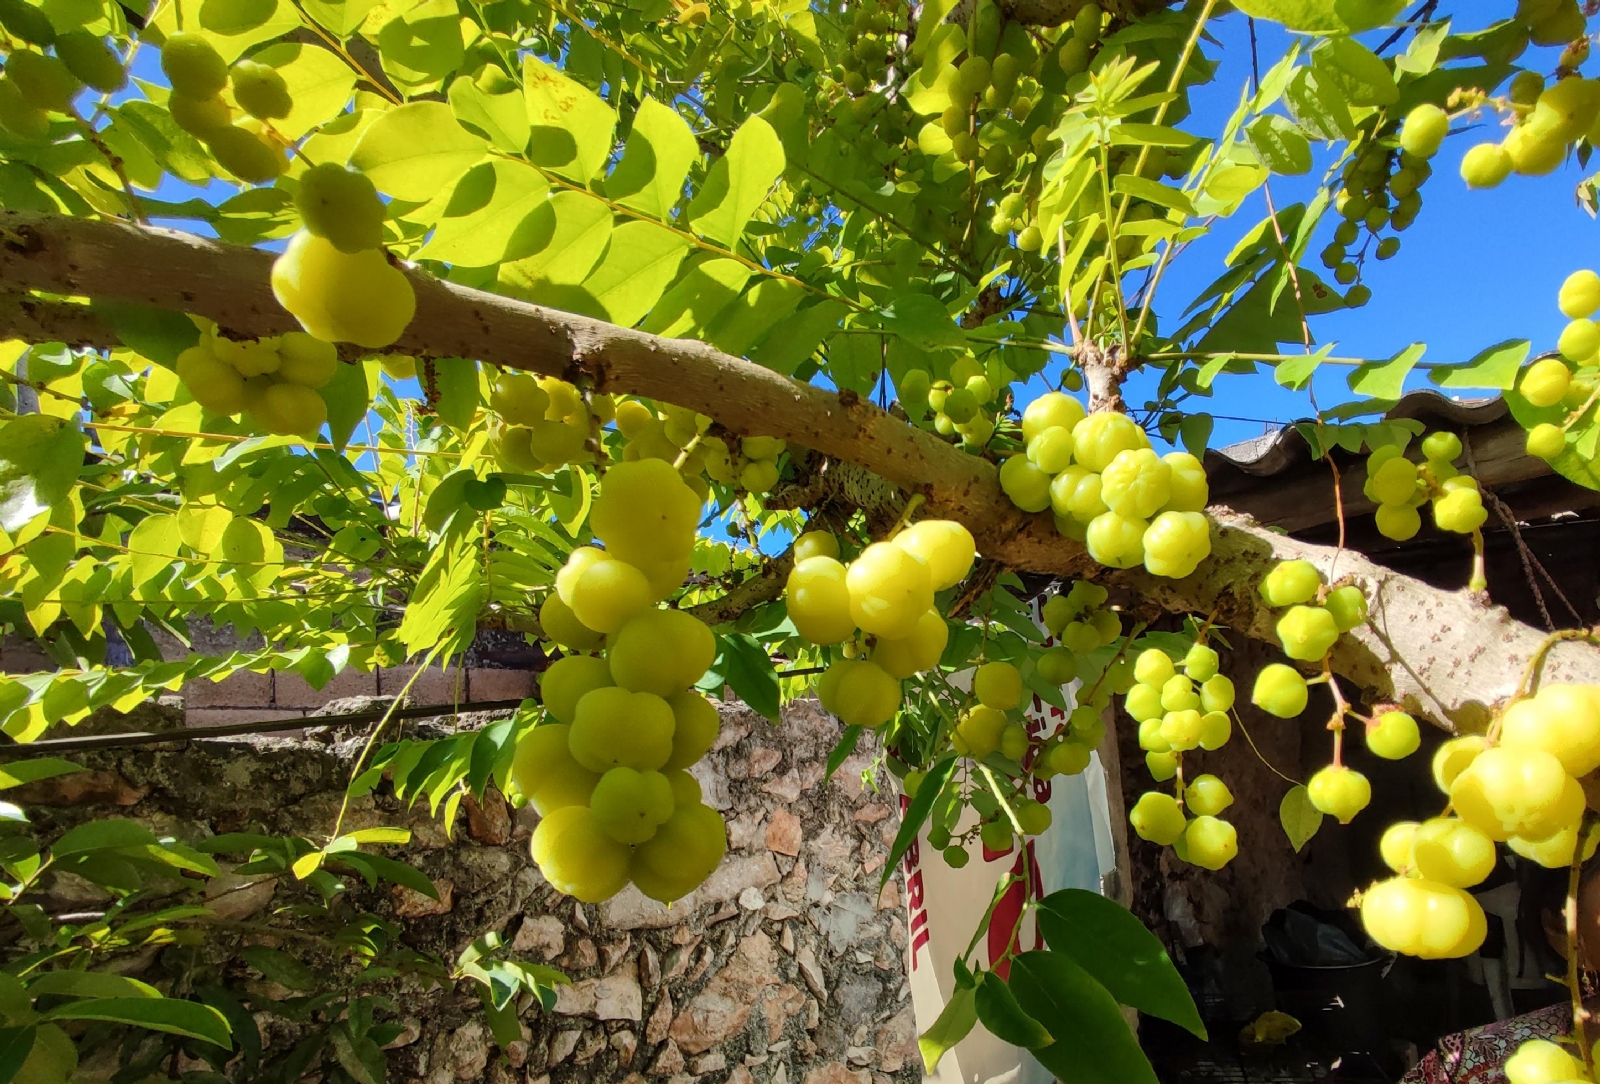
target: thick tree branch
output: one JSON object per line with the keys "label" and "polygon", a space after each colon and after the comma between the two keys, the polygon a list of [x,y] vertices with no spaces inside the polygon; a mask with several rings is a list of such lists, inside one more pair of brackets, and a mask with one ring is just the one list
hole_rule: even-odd
{"label": "thick tree branch", "polygon": [[[890,416],[867,402],[794,381],[701,343],[661,338],[447,283],[410,270],[418,295],[417,317],[391,352],[426,357],[467,357],[593,384],[598,390],[642,395],[701,411],[741,434],[775,436],[865,468],[925,500],[926,513],[966,523],[985,556],[1014,568],[1119,583],[1165,611],[1201,613],[1255,638],[1272,642],[1275,617],[1255,592],[1261,577],[1277,560],[1300,556],[1337,575],[1361,580],[1375,600],[1373,626],[1344,638],[1334,655],[1335,669],[1374,698],[1398,701],[1445,724],[1475,727],[1493,704],[1511,694],[1543,635],[1463,593],[1438,590],[1346,552],[1305,544],[1217,508],[1213,556],[1183,582],[1099,568],[1078,545],[1057,535],[1048,516],[1024,515],[1001,494],[995,467]],[[203,315],[237,336],[254,337],[296,329],[293,319],[276,304],[268,282],[271,254],[157,228],[0,210],[0,279],[9,289],[155,305]],[[0,306],[0,335],[108,345],[91,315],[36,303]],[[1600,648],[1565,643],[1551,653],[1547,678],[1600,683]]]}

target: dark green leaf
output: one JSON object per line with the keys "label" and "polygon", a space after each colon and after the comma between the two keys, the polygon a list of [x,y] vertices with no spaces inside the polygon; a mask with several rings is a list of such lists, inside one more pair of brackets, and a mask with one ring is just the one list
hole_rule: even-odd
{"label": "dark green leaf", "polygon": [[44,1013],[44,1020],[63,1020],[106,1021],[191,1037],[223,1047],[231,1047],[230,1031],[226,1019],[215,1008],[190,1001],[164,997],[160,998],[111,998],[72,1002]]}
{"label": "dark green leaf", "polygon": [[85,770],[80,766],[59,758],[49,757],[40,757],[33,759],[8,762],[0,765],[0,790]]}
{"label": "dark green leaf", "polygon": [[517,719],[511,718],[492,723],[480,730],[472,744],[467,779],[468,787],[475,796],[482,797],[503,752],[511,745],[517,730]]}
{"label": "dark green leaf", "polygon": [[1058,952],[1036,951],[1022,953],[1013,959],[1010,984],[1022,1008],[1037,1020],[1070,1021],[1071,1027],[1059,1027],[1055,1043],[1033,1050],[1034,1056],[1061,1081],[1077,1084],[1159,1084],[1156,1076],[1111,994],[1070,958]]}
{"label": "dark green leaf", "polygon": [[[420,374],[424,381],[424,390],[428,392],[439,418],[454,428],[464,431],[469,428],[480,403],[479,375],[476,362],[458,358],[442,358],[425,363]],[[431,371],[433,388],[428,388],[427,379]]]}
{"label": "dark green leaf", "polygon": [[263,946],[255,945],[242,948],[239,952],[240,958],[263,975],[267,980],[297,991],[310,991],[316,989],[319,984],[316,974],[309,966],[279,950]]}
{"label": "dark green leaf", "polygon": [[331,442],[339,449],[343,449],[367,415],[372,396],[366,365],[362,363],[348,364],[340,362],[331,381],[318,390],[326,405]]}
{"label": "dark green leaf", "polygon": [[82,824],[68,830],[52,846],[51,851],[57,858],[111,848],[147,846],[158,843],[156,836],[141,824],[128,819],[112,818]]}
{"label": "dark green leaf", "polygon": [[34,1026],[0,1028],[0,1081],[8,1082],[14,1080],[18,1071],[26,1060],[32,1049],[37,1031]]}
{"label": "dark green leaf", "polygon": [[1039,1022],[1022,1009],[1011,989],[997,974],[990,972],[980,976],[976,987],[975,1005],[978,1018],[992,1034],[1006,1043],[1031,1049],[1048,1045],[1054,1041],[1049,1031]]}
{"label": "dark green leaf", "polygon": [[168,367],[172,366],[181,352],[199,342],[199,330],[189,317],[180,312],[144,305],[97,298],[91,302],[92,311],[108,323],[121,342],[139,354]]}
{"label": "dark green leaf", "polygon": [[1077,889],[1066,889],[1048,895],[1039,903],[1038,922],[1050,948],[1070,956],[1123,1004],[1182,1026],[1204,1040],[1206,1033],[1190,993],[1159,940],[1125,907],[1096,893]]}
{"label": "dark green leaf", "polygon": [[771,721],[780,722],[780,692],[778,678],[770,658],[757,640],[749,634],[736,632],[722,635],[722,662],[721,671],[726,682],[746,704]]}
{"label": "dark green leaf", "polygon": [[828,757],[824,782],[830,781],[833,775],[843,763],[854,751],[863,731],[862,727],[855,725],[847,725],[843,733]]}
{"label": "dark green leaf", "polygon": [[958,758],[953,755],[947,755],[931,767],[920,785],[916,795],[910,802],[894,841],[888,861],[884,867],[880,882],[880,888],[897,869],[902,858],[915,840],[956,765]]}

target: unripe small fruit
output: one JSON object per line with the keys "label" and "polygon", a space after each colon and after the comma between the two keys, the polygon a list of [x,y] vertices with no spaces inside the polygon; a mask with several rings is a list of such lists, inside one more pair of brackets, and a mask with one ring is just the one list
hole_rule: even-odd
{"label": "unripe small fruit", "polygon": [[114,93],[127,85],[127,74],[120,57],[102,37],[86,30],[74,30],[57,37],[55,44],[56,55],[63,61],[77,79],[103,93]]}
{"label": "unripe small fruit", "polygon": [[1422,878],[1397,877],[1378,883],[1363,894],[1361,909],[1363,926],[1376,943],[1387,949],[1427,959],[1459,958],[1470,954],[1482,944],[1488,930],[1482,907],[1465,891]]}
{"label": "unripe small fruit", "polygon": [[6,63],[5,73],[21,91],[26,102],[37,109],[55,112],[69,112],[72,107],[72,100],[82,88],[81,82],[61,59],[25,49],[19,49],[11,53]]}
{"label": "unripe small fruit", "polygon": [[387,211],[371,181],[363,174],[334,163],[324,163],[313,167],[300,176],[295,193],[295,206],[308,230],[319,237],[324,237],[341,252],[352,253],[380,247],[383,241],[382,226]]}
{"label": "unripe small fruit", "polygon": [[1200,733],[1200,748],[1207,751],[1214,751],[1223,747],[1231,737],[1231,720],[1224,711],[1208,711],[1203,715]]}
{"label": "unripe small fruit", "polygon": [[180,31],[167,36],[161,48],[161,66],[175,92],[198,98],[208,98],[218,93],[228,84],[228,66],[213,46],[200,34]]}
{"label": "unripe small fruit", "polygon": [[1565,326],[1558,339],[1557,347],[1563,357],[1580,365],[1586,364],[1600,352],[1600,325],[1588,318],[1577,318],[1572,320]]}
{"label": "unripe small fruit", "polygon": [[1563,282],[1558,294],[1558,306],[1563,314],[1572,319],[1592,317],[1600,308],[1600,275],[1593,270],[1583,269],[1572,273]]}
{"label": "unripe small fruit", "polygon": [[1276,632],[1285,653],[1291,659],[1314,662],[1322,659],[1337,641],[1340,633],[1332,614],[1322,607],[1298,605],[1291,608],[1277,623]]}
{"label": "unripe small fruit", "polygon": [[835,535],[830,532],[813,530],[802,534],[795,540],[793,558],[796,565],[812,556],[824,556],[837,560],[840,554],[839,544]]}
{"label": "unripe small fruit", "polygon": [[1547,460],[1552,460],[1561,455],[1566,450],[1566,435],[1559,426],[1549,423],[1540,423],[1529,431],[1526,442],[1526,451],[1528,455]]}
{"label": "unripe small fruit", "polygon": [[1263,668],[1257,676],[1252,693],[1252,703],[1274,716],[1287,719],[1296,717],[1304,711],[1308,700],[1308,689],[1304,678],[1299,672],[1284,664],[1274,663]]}
{"label": "unripe small fruit", "polygon": [[1212,871],[1221,870],[1238,854],[1237,832],[1233,825],[1212,816],[1199,816],[1190,821],[1184,832],[1180,856],[1190,863]]}
{"label": "unripe small fruit", "polygon": [[1310,801],[1319,811],[1336,817],[1341,824],[1347,824],[1371,802],[1371,785],[1362,774],[1347,767],[1331,765],[1318,771],[1307,784]]}
{"label": "unripe small fruit", "polygon": [[1321,573],[1308,561],[1296,559],[1279,562],[1263,579],[1260,590],[1263,599],[1270,605],[1276,607],[1292,606],[1310,601],[1322,584]]}
{"label": "unripe small fruit", "polygon": [[1185,675],[1195,681],[1206,682],[1218,674],[1219,660],[1218,653],[1206,644],[1196,642],[1185,655],[1183,666]]}
{"label": "unripe small fruit", "polygon": [[1366,731],[1366,742],[1369,749],[1376,755],[1385,759],[1398,760],[1408,756],[1420,747],[1420,732],[1415,720],[1410,714],[1392,709],[1380,715]]}
{"label": "unripe small fruit", "polygon": [[1499,842],[1515,836],[1533,839],[1544,838],[1577,822],[1586,807],[1582,790],[1555,756],[1538,749],[1499,747],[1483,750],[1455,779],[1448,790],[1456,812],[1465,821]]}
{"label": "unripe small fruit", "polygon": [[1455,818],[1439,817],[1424,822],[1416,827],[1412,836],[1413,866],[1424,877],[1458,888],[1468,888],[1483,882],[1493,871],[1496,864],[1495,842],[1464,821]]}
{"label": "unripe small fruit", "polygon": [[1190,812],[1198,816],[1204,815],[1216,816],[1233,804],[1234,797],[1225,783],[1215,775],[1204,774],[1197,777],[1189,783],[1185,791],[1185,805]]}
{"label": "unripe small fruit", "polygon": [[204,98],[174,92],[168,99],[167,106],[173,120],[181,129],[201,139],[208,139],[211,134],[227,129],[231,125],[232,114],[227,104],[220,96],[214,95]]}
{"label": "unripe small fruit", "polygon": [[1014,709],[1021,704],[1024,692],[1021,675],[1017,668],[1009,662],[997,661],[983,664],[975,672],[972,684],[973,693],[981,704],[1002,711]]}
{"label": "unripe small fruit", "polygon": [[277,383],[269,386],[258,396],[252,396],[247,404],[252,416],[269,433],[313,437],[327,420],[326,403],[315,390],[298,384],[288,383]]}
{"label": "unripe small fruit", "polygon": [[1159,648],[1148,648],[1140,653],[1135,662],[1134,675],[1139,682],[1146,685],[1161,686],[1176,673],[1172,658]]}
{"label": "unripe small fruit", "polygon": [[1140,796],[1130,814],[1130,824],[1140,838],[1165,846],[1170,846],[1182,836],[1187,823],[1182,809],[1174,797],[1163,792],[1149,791]]}
{"label": "unripe small fruit", "polygon": [[261,120],[288,118],[293,106],[293,101],[284,78],[274,67],[251,60],[240,60],[232,67],[231,76],[235,101],[247,114]]}
{"label": "unripe small fruit", "polygon": [[1380,856],[1393,872],[1401,873],[1410,869],[1414,863],[1413,842],[1415,831],[1419,826],[1418,822],[1402,821],[1391,825],[1384,831],[1379,844]]}
{"label": "unripe small fruit", "polygon": [[1464,156],[1460,168],[1461,177],[1470,188],[1490,188],[1499,186],[1512,172],[1512,160],[1503,147],[1494,143],[1483,143],[1469,149]]}
{"label": "unripe small fruit", "polygon": [[1171,752],[1148,752],[1145,759],[1148,772],[1155,782],[1164,782],[1175,777],[1178,766],[1178,754]]}
{"label": "unripe small fruit", "polygon": [[1401,147],[1405,152],[1427,159],[1437,153],[1449,129],[1449,116],[1444,110],[1430,103],[1415,106],[1405,118],[1399,138]]}
{"label": "unripe small fruit", "polygon": [[1545,1040],[1532,1039],[1523,1042],[1504,1064],[1503,1071],[1508,1084],[1559,1084],[1584,1079],[1583,1065],[1558,1044]]}
{"label": "unripe small fruit", "polygon": [[1571,371],[1560,359],[1546,358],[1533,363],[1523,374],[1517,388],[1531,405],[1542,408],[1552,406],[1560,402],[1565,395],[1571,379]]}
{"label": "unripe small fruit", "polygon": [[1399,541],[1408,540],[1416,535],[1421,525],[1420,513],[1414,508],[1406,505],[1381,505],[1375,513],[1375,521],[1378,531],[1387,538]]}

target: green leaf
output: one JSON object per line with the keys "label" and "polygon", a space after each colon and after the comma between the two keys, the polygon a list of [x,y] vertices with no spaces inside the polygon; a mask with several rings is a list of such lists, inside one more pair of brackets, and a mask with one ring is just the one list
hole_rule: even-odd
{"label": "green leaf", "polygon": [[603,184],[607,196],[623,206],[666,222],[681,197],[688,174],[700,153],[690,127],[676,111],[652,98],[645,97],[638,108],[620,161]]}
{"label": "green leaf", "polygon": [[1382,59],[1352,37],[1336,36],[1323,43],[1313,54],[1313,59],[1339,86],[1344,96],[1351,104],[1368,107],[1392,105],[1399,99],[1399,92],[1393,76]]}
{"label": "green leaf", "polygon": [[502,266],[499,275],[500,286],[512,294],[536,301],[540,301],[540,290],[547,285],[577,285],[589,275],[607,248],[613,229],[613,214],[607,206],[586,193],[561,190],[535,209],[522,226],[532,253],[527,257]]}
{"label": "green leaf", "polygon": [[675,276],[690,243],[686,238],[647,221],[630,221],[615,229],[606,256],[582,284],[583,294],[592,299],[601,316],[622,327],[632,327],[653,308]]}
{"label": "green leaf", "polygon": [[0,1028],[0,1081],[12,1081],[27,1059],[32,1050],[38,1030],[35,1026]]}
{"label": "green leaf", "polygon": [[640,326],[640,330],[670,338],[701,337],[706,329],[738,296],[753,272],[741,262],[731,259],[717,258],[696,263],[657,303]]}
{"label": "green leaf", "polygon": [[770,657],[755,638],[747,633],[732,633],[721,636],[722,648],[719,669],[727,683],[746,704],[766,718],[776,723],[781,721],[779,682]]}
{"label": "green leaf", "polygon": [[437,398],[435,410],[439,417],[449,425],[464,432],[470,428],[481,401],[481,392],[478,367],[476,361],[460,358],[440,358],[424,363],[431,368],[433,388]]}
{"label": "green leaf", "polygon": [[343,1024],[330,1028],[329,1037],[341,1068],[358,1084],[384,1084],[386,1077],[386,1061],[382,1049],[370,1039],[363,1035],[352,1035]]}
{"label": "green leaf", "polygon": [[517,718],[509,718],[489,724],[479,731],[471,749],[467,779],[468,787],[475,796],[482,797],[504,753],[513,748],[513,742],[517,734]]}
{"label": "green leaf", "polygon": [[263,975],[267,980],[297,991],[311,991],[318,988],[319,982],[317,975],[313,969],[301,961],[279,950],[259,945],[251,945],[240,949],[238,955],[243,961]]}
{"label": "green leaf", "polygon": [[1284,101],[1294,119],[1305,133],[1313,138],[1327,142],[1354,138],[1355,130],[1348,105],[1339,88],[1330,77],[1320,76],[1313,68],[1301,68],[1284,90]]}
{"label": "green leaf", "polygon": [[585,184],[599,173],[610,154],[616,121],[616,112],[587,87],[530,55],[524,55],[523,82],[528,116],[532,127],[528,155],[534,164]]}
{"label": "green leaf", "polygon": [[786,162],[782,144],[773,128],[759,116],[750,116],[736,131],[725,154],[714,163],[700,189],[685,212],[688,222],[697,233],[731,248],[737,243],[751,217],[766,199],[768,191],[783,172]]}
{"label": "green leaf", "polygon": [[33,997],[56,995],[84,998],[132,997],[139,998],[160,998],[162,993],[151,985],[125,976],[103,972],[68,970],[43,972],[28,983],[28,993]]}
{"label": "green leaf", "polygon": [[1235,6],[1245,14],[1282,24],[1292,30],[1308,33],[1340,33],[1365,31],[1386,24],[1395,18],[1404,8],[1406,0],[1236,0]]}
{"label": "green leaf", "polygon": [[1179,426],[1179,436],[1185,450],[1197,458],[1203,458],[1214,424],[1212,416],[1207,413],[1185,414]]}
{"label": "green leaf", "polygon": [[224,1016],[212,1007],[185,1000],[161,997],[157,998],[108,998],[73,1002],[53,1009],[43,1015],[45,1020],[76,1020],[113,1022],[190,1037],[226,1048],[231,1048],[231,1031]]}
{"label": "green leaf", "polygon": [[343,113],[354,92],[356,77],[350,66],[332,51],[313,44],[282,41],[253,54],[251,60],[272,66],[284,80],[293,102],[288,117],[273,119],[273,129],[292,140],[298,140],[318,126]]}
{"label": "green leaf", "polygon": [[1284,361],[1277,362],[1273,371],[1275,381],[1282,386],[1298,391],[1303,389],[1310,381],[1315,371],[1329,352],[1327,347],[1314,353]]}
{"label": "green leaf", "polygon": [[443,529],[457,511],[466,505],[466,486],[476,478],[471,468],[461,468],[449,474],[437,484],[428,496],[423,515],[423,524],[430,532],[437,532]]}
{"label": "green leaf", "polygon": [[931,1027],[919,1037],[918,1043],[926,1073],[931,1076],[935,1071],[942,1057],[969,1034],[977,1021],[974,986],[958,985]]}
{"label": "green leaf", "polygon": [[963,349],[966,345],[966,338],[952,320],[944,305],[933,295],[920,291],[898,294],[883,314],[885,327],[910,344],[922,350],[932,352]]}
{"label": "green leaf", "polygon": [[120,341],[144,357],[170,367],[182,351],[199,343],[199,331],[194,322],[182,313],[156,307],[96,298],[91,301],[91,310],[108,323]]}
{"label": "green leaf", "polygon": [[487,142],[460,126],[447,103],[422,101],[399,106],[381,113],[363,132],[350,155],[350,165],[365,172],[379,190],[399,199],[421,203],[432,199],[485,156]]}
{"label": "green leaf", "polygon": [[1039,1022],[1022,1009],[1011,989],[997,974],[990,972],[978,976],[975,998],[975,1006],[978,1018],[992,1034],[1006,1043],[1031,1049],[1049,1045],[1054,1039],[1050,1032]]}
{"label": "green leaf", "polygon": [[52,855],[57,858],[122,847],[156,845],[158,839],[151,831],[135,821],[121,818],[109,818],[88,822],[71,828],[55,841],[51,848]]}
{"label": "green leaf", "polygon": [[899,866],[901,860],[916,838],[956,765],[958,758],[951,754],[945,756],[930,768],[907,808],[880,880],[880,888]]}
{"label": "green leaf", "polygon": [[301,0],[301,6],[315,21],[341,39],[348,37],[361,26],[369,11],[378,4],[381,0]]}
{"label": "green leaf", "polygon": [[134,586],[141,586],[168,568],[176,559],[182,543],[182,535],[177,515],[172,514],[150,515],[138,523],[130,534],[128,545]]}
{"label": "green leaf", "polygon": [[442,656],[447,658],[465,647],[476,633],[476,618],[481,605],[484,585],[475,531],[451,529],[430,553],[396,634],[410,655],[440,647]]}
{"label": "green leaf", "polygon": [[753,345],[766,339],[777,325],[791,314],[806,296],[805,288],[795,283],[775,278],[763,278],[728,305],[704,331],[701,337],[726,353],[743,357]]}
{"label": "green leaf", "polygon": [[375,38],[384,72],[403,90],[436,91],[443,80],[461,67],[465,52],[462,36],[461,16],[455,0],[426,0],[420,4],[394,9],[400,11],[383,23]]}
{"label": "green leaf", "polygon": [[327,408],[329,430],[334,446],[342,450],[352,437],[360,424],[367,416],[372,398],[373,374],[369,373],[367,363],[359,362],[354,364],[339,364],[332,379],[318,391]]}
{"label": "green leaf", "polygon": [[547,202],[549,184],[537,170],[523,163],[499,158],[475,166],[460,178],[428,243],[418,252],[418,258],[438,260],[466,267],[483,267],[532,255],[540,246],[540,223],[529,221],[536,209]]}
{"label": "green leaf", "polygon": [[1317,832],[1321,826],[1324,814],[1312,804],[1308,789],[1303,785],[1295,785],[1284,795],[1279,808],[1279,820],[1295,852],[1298,853]]}
{"label": "green leaf", "polygon": [[1348,385],[1352,391],[1360,395],[1384,399],[1398,399],[1402,395],[1406,378],[1425,352],[1425,344],[1416,343],[1407,347],[1387,362],[1366,362],[1354,369],[1348,377]]}
{"label": "green leaf", "polygon": [[1521,367],[1528,357],[1531,345],[1528,340],[1508,340],[1489,347],[1464,364],[1451,366],[1436,366],[1429,373],[1429,380],[1436,385],[1447,388],[1484,388],[1508,390],[1514,387]]}
{"label": "green leaf", "polygon": [[29,414],[12,418],[0,427],[0,530],[13,533],[67,497],[77,479],[86,444],[84,436],[77,426],[62,419],[40,414]]}
{"label": "green leaf", "polygon": [[1029,951],[1014,957],[1009,982],[1022,1008],[1036,1019],[1071,1022],[1071,1027],[1059,1027],[1055,1043],[1033,1050],[1034,1056],[1060,1080],[1080,1084],[1159,1084],[1154,1072],[1111,994],[1071,958],[1054,951]]}
{"label": "green leaf", "polygon": [[370,867],[378,876],[437,901],[441,898],[434,882],[419,870],[406,863],[379,855],[364,853],[358,856],[362,862]]}
{"label": "green leaf", "polygon": [[1195,208],[1188,196],[1174,188],[1134,174],[1118,173],[1113,180],[1113,192],[1124,194],[1161,206],[1182,211],[1186,215],[1195,215]]}
{"label": "green leaf", "polygon": [[472,79],[463,76],[453,81],[449,88],[448,99],[456,117],[463,125],[476,129],[498,149],[514,154],[520,154],[528,144],[531,128],[524,96],[519,91],[513,90],[492,94],[478,86]]}
{"label": "green leaf", "polygon": [[1246,127],[1246,137],[1261,159],[1273,172],[1282,175],[1303,175],[1312,169],[1312,155],[1307,137],[1289,120],[1274,113],[1257,118]]}
{"label": "green leaf", "polygon": [[1039,902],[1038,925],[1051,949],[1070,957],[1123,1004],[1177,1024],[1204,1040],[1207,1034],[1190,993],[1158,938],[1123,906],[1096,893],[1077,889],[1066,889],[1052,893]]}
{"label": "green leaf", "polygon": [[863,732],[863,727],[856,725],[847,725],[839,740],[830,752],[826,765],[824,782],[829,781],[841,765],[854,751]]}
{"label": "green leaf", "polygon": [[55,757],[39,757],[33,759],[7,762],[0,765],[0,790],[84,770],[81,766]]}

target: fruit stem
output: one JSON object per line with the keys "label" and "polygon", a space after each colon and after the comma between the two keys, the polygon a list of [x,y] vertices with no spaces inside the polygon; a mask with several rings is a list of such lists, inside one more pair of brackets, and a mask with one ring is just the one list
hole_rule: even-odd
{"label": "fruit stem", "polygon": [[885,541],[890,541],[908,525],[910,517],[923,502],[925,498],[923,494],[917,492],[909,498],[898,519],[886,536]]}
{"label": "fruit stem", "polygon": [[683,447],[673,463],[674,470],[681,470],[690,455],[700,444],[704,434],[698,431],[693,438]]}
{"label": "fruit stem", "polygon": [[1003,793],[990,768],[986,765],[980,762],[976,766],[984,777],[1001,808],[1005,813],[1020,841],[1025,845],[1026,841],[1026,834],[1015,812]]}
{"label": "fruit stem", "polygon": [[1485,547],[1481,529],[1474,529],[1473,534],[1474,555],[1472,571],[1468,586],[1470,591],[1478,592],[1485,591],[1487,587],[1485,560]]}
{"label": "fruit stem", "polygon": [[1559,643],[1566,641],[1585,641],[1591,643],[1600,644],[1600,637],[1594,629],[1567,629],[1550,632],[1533,654],[1513,696],[1511,702],[1522,699],[1535,693],[1549,652]]}
{"label": "fruit stem", "polygon": [[1593,1055],[1586,1037],[1585,1023],[1590,1014],[1584,1005],[1580,975],[1580,943],[1577,923],[1579,894],[1585,857],[1584,837],[1594,829],[1594,814],[1586,813],[1580,828],[1569,870],[1568,890],[1563,912],[1567,939],[1567,958],[1566,983],[1570,994],[1573,1018],[1573,1037],[1576,1041],[1587,1076],[1592,1078],[1594,1071]]}

